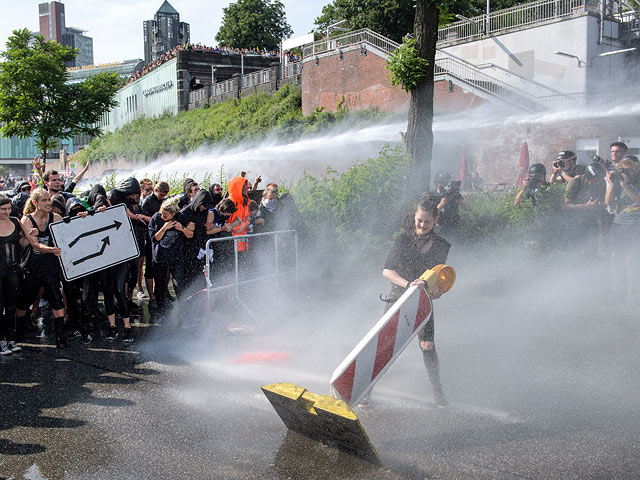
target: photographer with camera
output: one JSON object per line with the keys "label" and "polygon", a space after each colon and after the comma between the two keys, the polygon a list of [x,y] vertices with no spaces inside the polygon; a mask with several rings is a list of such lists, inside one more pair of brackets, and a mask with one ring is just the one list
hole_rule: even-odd
{"label": "photographer with camera", "polygon": [[522,198],[531,199],[534,206],[536,204],[537,194],[546,189],[549,185],[546,181],[546,169],[543,164],[537,163],[530,166],[528,172],[528,178],[523,179],[523,187],[516,195],[514,202],[514,206],[518,206],[522,200]]}
{"label": "photographer with camera", "polygon": [[445,236],[451,240],[456,240],[458,236],[460,219],[459,208],[469,211],[469,206],[460,192],[461,181],[451,181],[451,175],[445,171],[439,171],[434,178],[434,182],[436,189],[430,195],[437,204],[439,215],[438,224],[440,228],[439,234]]}
{"label": "photographer with camera", "polygon": [[[619,283],[614,286],[613,291],[625,294],[628,301],[638,297],[636,289],[640,279],[640,244],[638,240],[640,236],[640,163],[637,157],[629,154],[624,156],[622,160],[616,165],[615,171],[609,173],[605,201],[608,212],[614,214],[613,224],[611,231],[612,246],[616,245],[612,253],[612,263],[613,279]],[[617,274],[617,272],[624,272],[624,274]]]}
{"label": "photographer with camera", "polygon": [[584,172],[584,167],[577,165],[577,154],[569,150],[558,152],[556,161],[553,162],[553,171],[549,179],[549,183],[562,183],[566,184],[577,175]]}
{"label": "photographer with camera", "polygon": [[604,212],[604,204],[606,189],[605,177],[606,169],[601,163],[593,162],[585,168],[585,172],[572,178],[566,186],[563,209],[567,210],[568,215],[566,221],[568,241],[573,241],[578,238],[583,239],[580,243],[583,253],[590,254],[598,251],[598,244],[600,229],[600,225]]}

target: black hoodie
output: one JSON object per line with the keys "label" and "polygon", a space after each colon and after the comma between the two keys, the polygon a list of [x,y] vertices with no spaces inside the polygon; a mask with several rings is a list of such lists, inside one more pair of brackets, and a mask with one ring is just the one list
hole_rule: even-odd
{"label": "black hoodie", "polygon": [[[185,248],[185,253],[186,271],[187,275],[192,275],[201,271],[201,261],[197,259],[198,254],[200,250],[205,248],[207,237],[206,229],[205,225],[209,208],[213,208],[211,196],[207,190],[199,190],[189,204],[181,210],[185,224],[192,222],[195,224],[195,229],[193,239],[184,238]],[[204,212],[199,211],[199,206],[205,206]]]}
{"label": "black hoodie", "polygon": [[88,195],[87,200],[88,204],[94,209],[104,206],[108,207],[109,206],[107,198],[107,194],[105,188],[100,184],[95,184],[91,189]]}
{"label": "black hoodie", "polygon": [[134,194],[141,195],[141,189],[138,180],[134,177],[129,177],[124,180],[113,189],[108,192],[108,198],[112,206],[122,204],[129,206],[136,202],[127,201],[127,196]]}
{"label": "black hoodie", "polygon": [[29,194],[25,192],[20,192],[12,197],[11,204],[11,216],[18,218],[22,218],[23,214],[24,207],[29,197]]}
{"label": "black hoodie", "polygon": [[66,215],[71,217],[76,215],[72,215],[72,211],[77,207],[81,207],[81,211],[87,211],[87,210],[84,204],[80,199],[76,198],[69,198],[66,202]]}

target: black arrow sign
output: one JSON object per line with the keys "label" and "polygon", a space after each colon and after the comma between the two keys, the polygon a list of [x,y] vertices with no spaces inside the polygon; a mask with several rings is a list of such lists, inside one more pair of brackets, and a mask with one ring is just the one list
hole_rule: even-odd
{"label": "black arrow sign", "polygon": [[88,260],[102,255],[104,252],[106,248],[110,243],[110,241],[109,236],[106,237],[102,239],[103,244],[101,248],[98,252],[91,254],[85,257],[72,262],[74,266],[75,266]]}
{"label": "black arrow sign", "polygon": [[88,236],[105,231],[111,229],[115,228],[117,231],[121,227],[122,223],[116,220],[115,219],[113,224],[83,233],[77,236],[73,241],[69,243],[68,247],[71,248],[82,238]]}

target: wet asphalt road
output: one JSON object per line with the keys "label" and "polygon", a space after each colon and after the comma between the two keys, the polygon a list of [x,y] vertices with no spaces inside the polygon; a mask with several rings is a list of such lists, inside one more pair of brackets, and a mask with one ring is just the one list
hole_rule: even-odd
{"label": "wet asphalt road", "polygon": [[[355,409],[385,465],[379,468],[288,432],[260,390],[260,385],[288,380],[317,393],[328,393],[328,381],[335,366],[365,332],[382,307],[369,305],[373,290],[350,298],[337,296],[321,307],[306,305],[294,311],[281,310],[249,334],[228,334],[225,321],[215,317],[210,321],[221,328],[190,325],[183,329],[177,317],[160,327],[136,325],[136,343],[125,347],[118,338],[112,345],[102,340],[87,348],[72,340],[70,349],[62,351],[32,341],[23,352],[0,358],[1,423],[0,434],[0,477],[19,479],[315,479],[640,479],[640,410],[636,403],[640,393],[637,308],[583,304],[550,316],[539,301],[518,309],[500,300],[512,296],[508,281],[487,287],[487,282],[460,282],[458,296],[445,296],[437,303],[437,336],[444,386],[452,405],[435,409],[417,346],[410,346],[375,389],[370,409]],[[246,354],[285,353],[284,359]]]}

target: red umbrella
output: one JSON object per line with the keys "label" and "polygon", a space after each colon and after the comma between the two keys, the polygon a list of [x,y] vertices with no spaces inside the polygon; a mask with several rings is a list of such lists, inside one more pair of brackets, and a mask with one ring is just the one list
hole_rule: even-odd
{"label": "red umbrella", "polygon": [[524,141],[521,148],[519,166],[519,174],[517,182],[517,186],[522,186],[524,179],[528,177],[529,161],[529,155],[528,146],[526,141]]}

